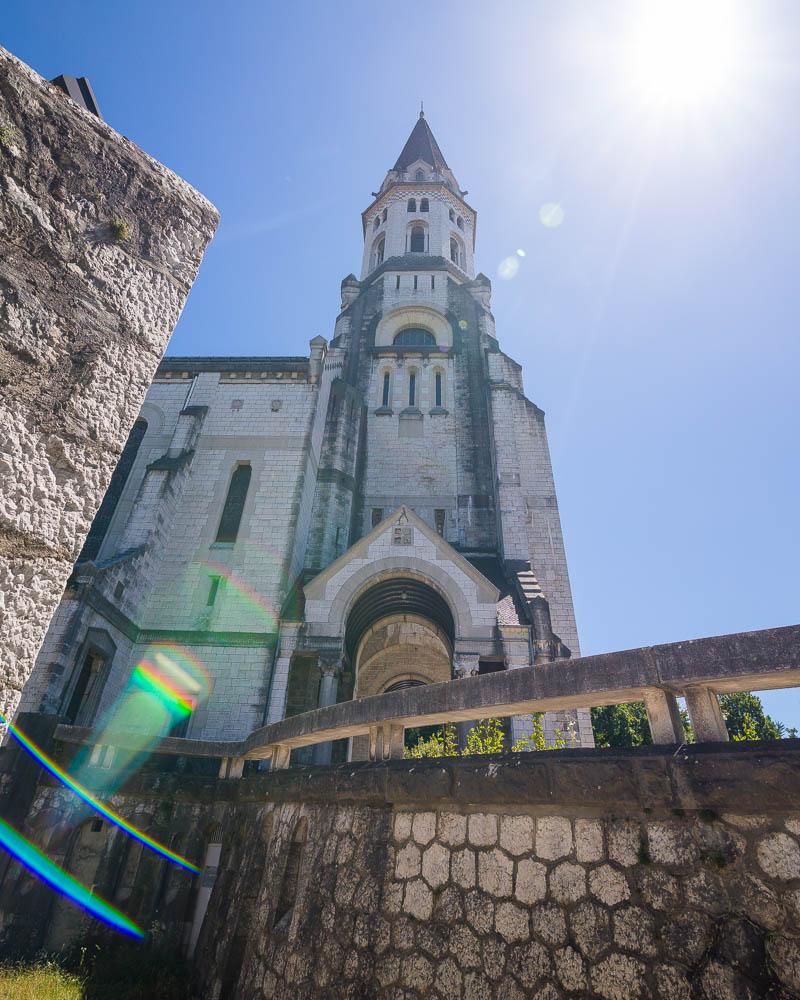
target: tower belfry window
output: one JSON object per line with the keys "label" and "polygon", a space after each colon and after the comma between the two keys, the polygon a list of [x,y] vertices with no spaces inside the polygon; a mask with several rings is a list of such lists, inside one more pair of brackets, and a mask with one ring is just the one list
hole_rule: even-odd
{"label": "tower belfry window", "polygon": [[408,328],[399,332],[394,338],[393,343],[396,346],[428,346],[432,347],[436,346],[436,340],[434,336],[430,331],[420,328]]}
{"label": "tower belfry window", "polygon": [[417,169],[415,177],[416,181],[424,181],[425,177],[424,171],[421,169]]}
{"label": "tower belfry window", "polygon": [[374,266],[376,267],[383,263],[384,259],[385,243],[385,236],[381,236],[375,243],[374,256]]}
{"label": "tower belfry window", "polygon": [[451,238],[450,243],[450,257],[452,262],[459,264],[459,246],[457,240]]}
{"label": "tower belfry window", "polygon": [[422,198],[420,202],[420,212],[429,212],[429,200],[426,198]]}
{"label": "tower belfry window", "polygon": [[251,477],[251,466],[248,464],[238,465],[234,471],[231,479],[216,537],[216,542],[234,542],[237,538]]}
{"label": "tower belfry window", "polygon": [[416,372],[411,371],[409,375],[409,392],[408,403],[409,407],[414,407],[416,404]]}
{"label": "tower belfry window", "polygon": [[382,406],[387,407],[389,406],[390,390],[390,375],[387,371],[383,376],[382,397]]}
{"label": "tower belfry window", "polygon": [[417,211],[416,198],[409,198],[407,206],[407,211],[410,213],[414,213]]}
{"label": "tower belfry window", "polygon": [[410,252],[415,253],[425,253],[425,230],[422,224],[412,226],[409,247]]}
{"label": "tower belfry window", "polygon": [[435,372],[435,407],[442,407],[442,376],[441,372]]}

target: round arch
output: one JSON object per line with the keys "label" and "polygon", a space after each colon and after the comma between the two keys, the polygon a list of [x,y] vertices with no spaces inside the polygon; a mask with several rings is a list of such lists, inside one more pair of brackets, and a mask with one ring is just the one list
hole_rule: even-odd
{"label": "round arch", "polygon": [[391,347],[397,334],[406,328],[421,328],[430,331],[433,335],[439,348],[452,346],[452,329],[447,319],[439,312],[431,308],[423,307],[412,307],[393,310],[382,317],[376,329],[375,336],[375,347]]}

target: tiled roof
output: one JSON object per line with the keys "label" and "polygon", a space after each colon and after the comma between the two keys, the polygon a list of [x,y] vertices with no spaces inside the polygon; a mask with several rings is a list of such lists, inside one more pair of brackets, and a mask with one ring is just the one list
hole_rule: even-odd
{"label": "tiled roof", "polygon": [[419,117],[394,167],[394,171],[402,171],[418,160],[422,160],[438,170],[449,169],[442,153],[422,112]]}
{"label": "tiled roof", "polygon": [[497,556],[475,556],[467,557],[469,562],[497,587],[500,592],[500,596],[497,603],[497,622],[501,625],[530,625],[529,617],[526,610],[519,597],[517,588],[508,580],[501,561]]}

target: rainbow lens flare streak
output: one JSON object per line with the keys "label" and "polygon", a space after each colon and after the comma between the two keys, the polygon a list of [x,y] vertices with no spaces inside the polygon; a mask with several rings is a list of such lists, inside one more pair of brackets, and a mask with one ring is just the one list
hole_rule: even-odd
{"label": "rainbow lens flare streak", "polygon": [[109,903],[94,895],[79,882],[53,862],[4,821],[0,819],[0,843],[20,864],[89,913],[117,930],[136,938],[143,938],[145,932]]}
{"label": "rainbow lens flare streak", "polygon": [[5,724],[14,737],[41,766],[74,792],[88,805],[112,823],[125,831],[148,848],[194,874],[200,874],[200,869],[183,857],[147,835],[127,821],[119,814],[99,800],[92,792],[68,774],[13,724],[9,722],[0,713],[0,724]]}

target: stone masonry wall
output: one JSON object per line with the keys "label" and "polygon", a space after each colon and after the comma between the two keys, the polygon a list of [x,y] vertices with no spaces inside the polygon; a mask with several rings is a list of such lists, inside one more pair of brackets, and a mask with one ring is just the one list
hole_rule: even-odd
{"label": "stone masonry wall", "polygon": [[[755,753],[623,756],[595,752],[592,760],[575,753],[529,755],[488,764],[469,763],[352,767],[325,776],[326,802],[312,773],[294,779],[303,796],[288,795],[290,779],[275,775],[266,806],[228,827],[236,832],[223,850],[221,868],[198,948],[198,977],[206,998],[354,997],[419,998],[558,998],[747,1000],[800,997],[800,814],[779,789],[797,764]],[[294,907],[288,919],[275,910],[286,897],[287,863],[301,820],[305,825]]]}
{"label": "stone masonry wall", "polygon": [[0,491],[0,594],[4,611],[0,642],[0,708],[7,713],[13,709],[121,451],[218,222],[216,210],[191,187],[0,48]]}

